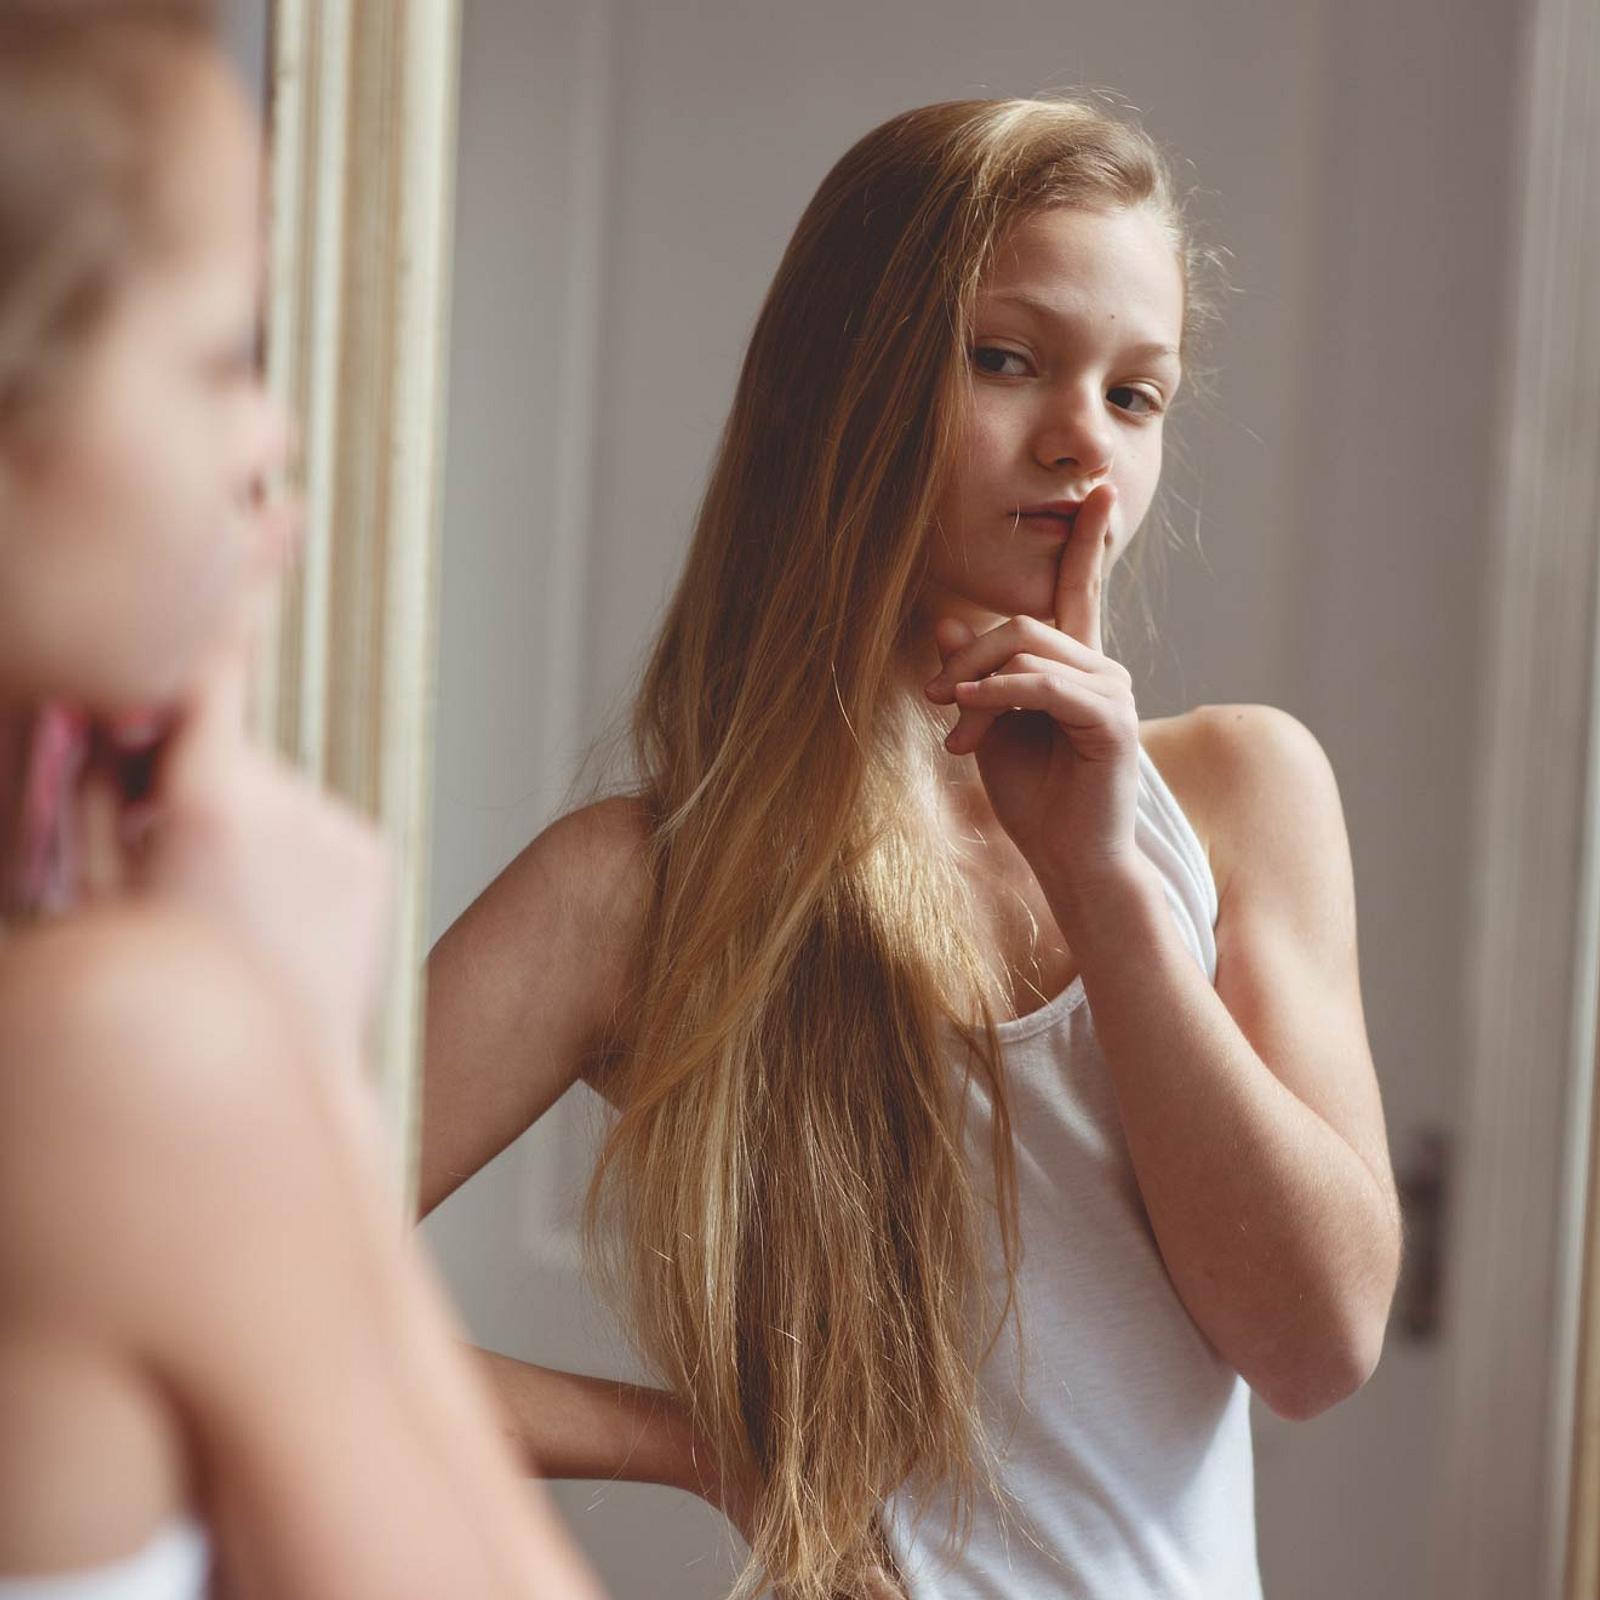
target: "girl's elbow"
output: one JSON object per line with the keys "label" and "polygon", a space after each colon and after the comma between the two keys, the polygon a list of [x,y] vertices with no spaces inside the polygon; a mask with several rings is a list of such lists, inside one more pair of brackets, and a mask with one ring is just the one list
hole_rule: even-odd
{"label": "girl's elbow", "polygon": [[1373,1375],[1381,1358],[1385,1329],[1385,1318],[1368,1314],[1347,1324],[1336,1336],[1320,1340],[1314,1348],[1303,1349],[1293,1363],[1252,1385],[1265,1404],[1278,1416],[1291,1421],[1309,1421],[1357,1393]]}

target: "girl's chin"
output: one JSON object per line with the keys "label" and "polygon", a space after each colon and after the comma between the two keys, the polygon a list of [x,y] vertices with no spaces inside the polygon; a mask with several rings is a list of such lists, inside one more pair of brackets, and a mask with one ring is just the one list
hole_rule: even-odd
{"label": "girl's chin", "polygon": [[1041,593],[1038,587],[1006,593],[995,592],[969,602],[968,619],[980,633],[1014,617],[1025,616],[1053,623],[1055,594],[1053,583]]}
{"label": "girl's chin", "polygon": [[81,703],[97,724],[108,731],[126,731],[133,739],[149,726],[169,722],[192,695],[193,686],[207,658],[198,648],[184,653],[166,652],[158,662],[147,655],[137,669],[115,673],[100,692],[86,695]]}
{"label": "girl's chin", "polygon": [[1011,581],[999,581],[981,588],[972,583],[959,588],[953,585],[933,585],[924,595],[919,608],[927,617],[956,616],[981,634],[1016,616],[1028,616],[1053,624],[1058,559],[1053,559],[1030,573],[1009,575]]}

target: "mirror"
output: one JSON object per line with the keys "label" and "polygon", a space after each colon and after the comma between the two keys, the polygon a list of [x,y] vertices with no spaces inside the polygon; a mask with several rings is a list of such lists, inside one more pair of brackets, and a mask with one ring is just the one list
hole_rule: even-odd
{"label": "mirror", "polygon": [[[1230,252],[1232,288],[1214,344],[1215,393],[1174,417],[1165,478],[1178,531],[1153,649],[1129,654],[1143,717],[1231,701],[1280,705],[1315,731],[1336,770],[1354,860],[1365,1011],[1411,1243],[1381,1366],[1357,1396],[1304,1425],[1254,1407],[1258,1542],[1265,1590],[1300,1597],[1579,1594],[1596,1561],[1581,1508],[1595,1505],[1597,1338],[1579,1334],[1594,1035],[1595,798],[1585,790],[1593,694],[1595,468],[1541,408],[1548,393],[1578,392],[1596,436],[1594,305],[1598,229],[1583,181],[1599,129],[1574,126],[1596,77],[1593,7],[1556,3],[1457,7],[1120,5],[1063,18],[1049,5],[759,8],[464,0],[432,785],[429,943],[558,811],[585,747],[624,701],[676,575],[751,325],[788,235],[821,177],[855,137],[900,108],[961,95],[1030,94],[1052,83],[1112,84],[1180,157],[1206,236]],[[542,1364],[626,1374],[629,1354],[581,1283],[573,1223],[604,1112],[581,1086],[430,1218],[426,1228],[479,1343]],[[688,1600],[724,1593],[735,1564],[720,1518],[684,1495],[627,1484],[569,1483],[557,1495],[613,1595]],[[1590,364],[1551,369],[1571,325]]]}

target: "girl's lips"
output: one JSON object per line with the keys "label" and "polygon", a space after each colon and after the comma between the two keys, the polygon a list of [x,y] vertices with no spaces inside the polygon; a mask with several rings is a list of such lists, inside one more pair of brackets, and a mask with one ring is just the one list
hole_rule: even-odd
{"label": "girl's lips", "polygon": [[1074,526],[1075,516],[1056,512],[1021,512],[1013,515],[1017,525],[1058,538],[1069,534]]}
{"label": "girl's lips", "polygon": [[1074,517],[1081,508],[1083,501],[1063,497],[1052,501],[1034,503],[1033,505],[1019,507],[1017,514],[1022,516],[1053,515],[1069,518]]}

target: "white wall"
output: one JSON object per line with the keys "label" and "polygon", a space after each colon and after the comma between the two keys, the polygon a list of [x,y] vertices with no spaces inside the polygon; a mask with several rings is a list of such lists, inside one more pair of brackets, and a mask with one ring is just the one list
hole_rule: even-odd
{"label": "white wall", "polygon": [[[1119,89],[1195,168],[1206,231],[1235,256],[1216,405],[1174,423],[1190,463],[1172,481],[1196,507],[1206,560],[1173,558],[1160,655],[1137,679],[1147,716],[1207,701],[1268,701],[1294,711],[1321,737],[1339,775],[1355,860],[1367,1018],[1397,1151],[1411,1128],[1455,1117],[1469,792],[1480,684],[1475,650],[1505,283],[1506,174],[1519,4],[1357,0],[1139,0],[1071,9],[1043,1],[751,4],[466,0],[435,816],[435,934],[552,813],[580,740],[625,693],[673,577],[751,321],[789,231],[824,171],[855,137],[896,110],[931,99],[1087,82]],[[1268,1593],[1294,1600],[1412,1600],[1427,1593],[1421,1540],[1433,1477],[1437,1350],[1395,1342],[1363,1394],[1310,1426],[1261,1422],[1259,1520]],[[604,1324],[576,1293],[558,1216],[581,1184],[590,1119],[581,1091],[443,1208],[428,1226],[480,1340],[529,1359],[622,1371],[622,1355],[597,1345]],[[562,1501],[620,1600],[718,1595],[728,1572],[716,1519],[671,1491],[571,1486]]]}
{"label": "white wall", "polygon": [[223,36],[228,50],[245,82],[264,104],[265,94],[269,0],[227,0],[220,8]]}

